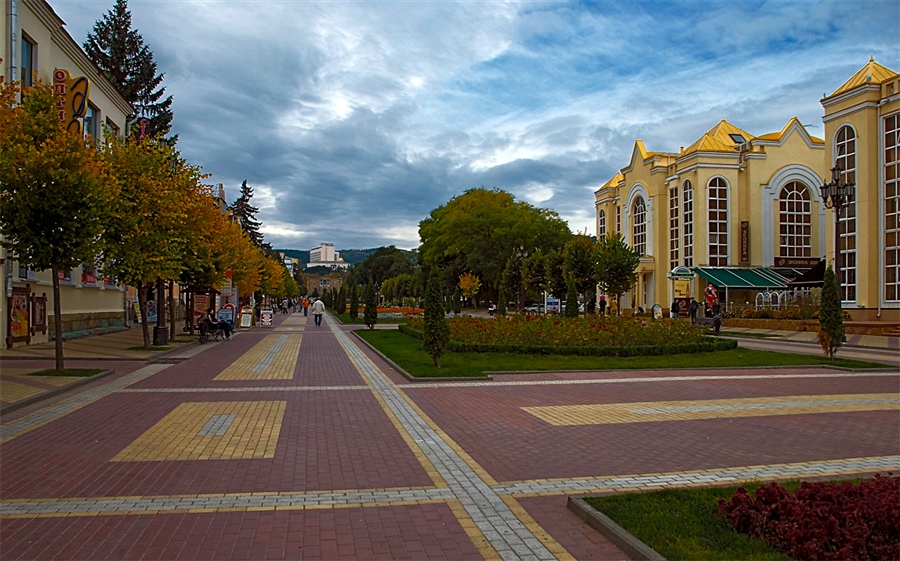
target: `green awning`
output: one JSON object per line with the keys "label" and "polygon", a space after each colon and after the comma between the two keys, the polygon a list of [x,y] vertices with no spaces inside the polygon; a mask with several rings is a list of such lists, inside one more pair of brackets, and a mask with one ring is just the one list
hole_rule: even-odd
{"label": "green awning", "polygon": [[784,277],[770,270],[762,268],[725,268],[697,267],[692,270],[718,288],[741,289],[757,289],[761,290],[774,289],[787,289],[789,280]]}

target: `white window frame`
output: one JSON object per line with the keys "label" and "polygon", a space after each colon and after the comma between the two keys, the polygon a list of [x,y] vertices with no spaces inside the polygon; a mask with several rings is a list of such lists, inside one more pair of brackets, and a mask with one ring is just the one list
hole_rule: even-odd
{"label": "white window frame", "polygon": [[[709,266],[728,266],[729,262],[730,237],[729,202],[729,183],[723,176],[714,176],[706,183],[707,205],[707,231],[708,235],[707,246],[707,262]],[[713,212],[712,201],[724,201],[724,209],[717,207]],[[724,191],[724,197],[719,197],[719,191]],[[712,194],[714,188],[717,192],[715,198]],[[714,212],[718,215],[714,218],[710,215]],[[724,242],[721,240],[724,235]],[[722,252],[724,247],[724,255]]]}
{"label": "white window frame", "polygon": [[683,229],[682,233],[683,241],[683,265],[687,267],[693,267],[694,263],[694,233],[693,226],[694,222],[693,217],[693,188],[691,180],[686,180],[682,183],[683,215]]}

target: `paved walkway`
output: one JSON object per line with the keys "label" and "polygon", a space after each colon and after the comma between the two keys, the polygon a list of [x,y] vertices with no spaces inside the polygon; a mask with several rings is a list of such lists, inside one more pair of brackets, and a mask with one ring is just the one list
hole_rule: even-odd
{"label": "paved walkway", "polygon": [[[115,372],[77,389],[4,414],[0,426],[0,559],[425,559],[624,559],[624,554],[566,509],[566,497],[572,495],[773,478],[837,477],[900,470],[900,378],[896,372],[844,372],[823,368],[543,373],[498,375],[491,381],[410,383],[329,315],[321,328],[299,314],[275,317],[275,328],[243,330],[230,342],[184,345],[163,356],[132,357],[106,348],[104,357]],[[4,371],[9,364],[43,361],[2,356]]]}

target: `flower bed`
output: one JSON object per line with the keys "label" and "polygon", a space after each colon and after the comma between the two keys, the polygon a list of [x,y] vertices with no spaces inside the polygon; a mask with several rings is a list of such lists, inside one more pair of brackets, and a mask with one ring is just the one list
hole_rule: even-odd
{"label": "flower bed", "polygon": [[892,560],[900,559],[900,478],[892,477],[878,476],[855,485],[849,482],[837,483],[803,483],[793,495],[775,483],[757,489],[754,499],[741,486],[730,500],[720,499],[718,511],[736,530],[764,540],[779,551],[798,559],[839,560],[876,559]]}
{"label": "flower bed", "polygon": [[[692,326],[688,323],[668,320],[650,322],[645,325],[641,322],[619,317],[594,317],[564,318],[552,316],[538,316],[529,315],[492,319],[461,317],[449,319],[452,340],[462,344],[503,345],[513,344],[535,346],[633,346],[687,344],[703,342],[705,338],[705,329]],[[409,324],[413,329],[422,330],[424,321],[419,318],[411,318]]]}

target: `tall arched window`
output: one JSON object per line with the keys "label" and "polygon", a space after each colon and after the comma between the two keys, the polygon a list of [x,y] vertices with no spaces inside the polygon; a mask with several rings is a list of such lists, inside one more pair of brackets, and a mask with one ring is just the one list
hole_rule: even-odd
{"label": "tall arched window", "polygon": [[[856,300],[856,256],[856,203],[854,198],[843,210],[840,222],[840,253],[838,257],[840,278],[839,283],[842,301],[852,302]],[[843,169],[840,182],[855,182],[855,132],[851,127],[845,125],[839,129],[835,142],[835,165]]]}
{"label": "tall arched window", "polygon": [[642,256],[646,254],[646,216],[644,199],[639,196],[635,199],[633,207],[633,247],[636,252]]}
{"label": "tall arched window", "polygon": [[679,188],[676,186],[669,189],[669,220],[670,238],[669,242],[670,258],[669,271],[679,266],[679,216],[680,211],[679,206]]}
{"label": "tall arched window", "polygon": [[606,234],[606,219],[605,212],[602,208],[598,211],[597,222],[597,235],[598,239],[604,238]]}
{"label": "tall arched window", "polygon": [[708,261],[710,266],[728,266],[728,212],[727,185],[724,179],[719,176],[710,180],[708,184],[708,229],[709,233],[708,254]]}
{"label": "tall arched window", "polygon": [[693,194],[692,185],[690,180],[685,180],[682,185],[683,203],[683,242],[684,266],[693,267]]}
{"label": "tall arched window", "polygon": [[793,181],[786,184],[782,189],[779,196],[779,211],[780,257],[811,257],[811,219],[812,215],[810,193],[804,184]]}
{"label": "tall arched window", "polygon": [[885,262],[885,301],[900,302],[900,116],[896,113],[884,118],[884,166],[885,226],[884,230]]}

